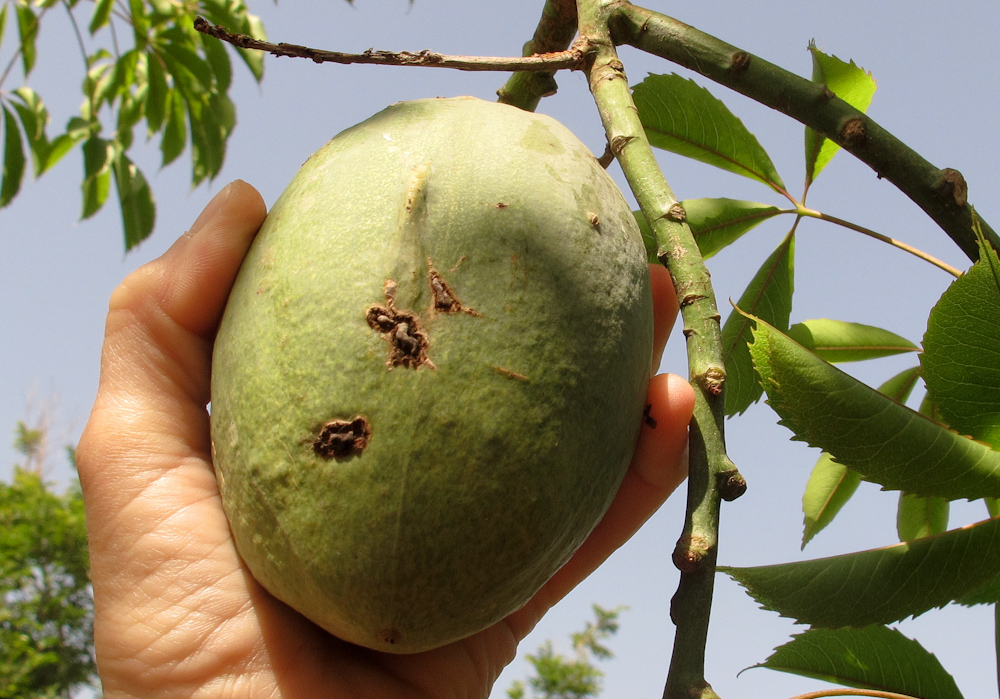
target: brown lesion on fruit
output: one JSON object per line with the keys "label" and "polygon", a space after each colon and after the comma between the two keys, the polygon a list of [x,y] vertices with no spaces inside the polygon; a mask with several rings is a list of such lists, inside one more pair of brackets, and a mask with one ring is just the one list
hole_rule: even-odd
{"label": "brown lesion on fruit", "polygon": [[428,271],[428,280],[432,296],[432,311],[438,313],[465,313],[476,316],[480,315],[476,310],[466,307],[460,302],[452,288],[434,267],[431,259],[427,258],[426,263]]}
{"label": "brown lesion on fruit", "polygon": [[530,382],[530,378],[525,375],[504,367],[498,366],[493,366],[492,368],[499,373],[507,377],[523,382]]}
{"label": "brown lesion on fruit", "polygon": [[358,415],[349,420],[339,419],[331,420],[323,424],[312,444],[314,452],[323,459],[342,459],[361,454],[369,442],[372,432],[370,422],[362,415]]}
{"label": "brown lesion on fruit", "polygon": [[395,305],[396,282],[390,279],[385,282],[384,291],[387,304],[370,306],[366,311],[366,319],[370,327],[379,332],[390,344],[390,354],[386,365],[391,369],[399,366],[416,369],[421,366],[436,367],[427,355],[429,343],[426,335],[421,328],[419,316],[411,312],[396,310]]}

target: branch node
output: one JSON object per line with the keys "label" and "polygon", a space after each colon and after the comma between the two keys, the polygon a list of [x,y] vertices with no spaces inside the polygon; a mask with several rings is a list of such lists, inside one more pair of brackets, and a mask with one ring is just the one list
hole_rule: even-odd
{"label": "branch node", "polygon": [[699,570],[703,561],[708,557],[711,549],[709,541],[703,537],[695,535],[685,535],[678,540],[671,558],[676,568],[683,573],[693,573]]}
{"label": "branch node", "polygon": [[840,136],[843,142],[852,147],[858,147],[864,144],[867,136],[866,129],[864,122],[861,118],[855,117],[846,121],[840,131]]}
{"label": "branch node", "polygon": [[726,377],[725,368],[713,366],[707,369],[696,377],[697,383],[705,390],[713,396],[721,395]]}
{"label": "branch node", "polygon": [[744,71],[749,67],[751,60],[751,55],[745,51],[737,51],[731,55],[730,71],[736,73]]}
{"label": "branch node", "polygon": [[685,208],[679,202],[671,205],[665,215],[669,219],[676,222],[682,223],[686,221],[687,216]]}
{"label": "branch node", "polygon": [[747,486],[746,480],[735,467],[731,468],[716,474],[718,489],[721,498],[725,501],[730,502],[740,497],[746,492]]}
{"label": "branch node", "polygon": [[968,187],[963,175],[957,170],[950,168],[945,168],[940,171],[935,189],[936,196],[946,201],[959,207],[965,207],[967,203]]}

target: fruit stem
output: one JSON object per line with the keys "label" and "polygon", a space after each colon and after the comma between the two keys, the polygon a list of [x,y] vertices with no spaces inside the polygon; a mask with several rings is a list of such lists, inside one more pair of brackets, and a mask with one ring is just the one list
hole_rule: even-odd
{"label": "fruit stem", "polygon": [[[978,246],[973,230],[973,222],[977,217],[967,199],[967,186],[961,174],[952,168],[937,168],[891,134],[866,115],[835,95],[824,85],[801,77],[663,14],[620,1],[608,19],[615,43],[629,45],[678,64],[791,117],[836,143],[872,168],[878,175],[894,184],[944,230],[972,261],[978,260]],[[984,233],[994,248],[1000,250],[1000,237],[980,218]]]}
{"label": "fruit stem", "polygon": [[580,45],[587,51],[587,72],[589,84],[606,130],[607,138],[643,213],[657,238],[659,260],[670,270],[681,308],[688,353],[690,379],[696,390],[696,402],[690,430],[688,498],[684,529],[672,556],[682,575],[671,605],[671,619],[677,627],[667,683],[664,692],[665,699],[718,698],[704,678],[705,652],[716,566],[719,514],[723,481],[742,480],[724,449],[724,372],[720,318],[709,275],[689,226],[685,223],[686,213],[672,192],[657,163],[637,115],[622,63],[618,58],[608,24],[619,3],[615,0],[579,0]]}
{"label": "fruit stem", "polygon": [[[556,53],[568,49],[577,31],[577,13],[575,0],[546,0],[542,13],[532,39],[524,44],[522,53],[525,57],[537,54]],[[556,92],[557,84],[553,72],[522,72],[514,72],[504,85],[497,91],[498,102],[515,106],[528,111],[534,111],[543,97],[550,96]]]}

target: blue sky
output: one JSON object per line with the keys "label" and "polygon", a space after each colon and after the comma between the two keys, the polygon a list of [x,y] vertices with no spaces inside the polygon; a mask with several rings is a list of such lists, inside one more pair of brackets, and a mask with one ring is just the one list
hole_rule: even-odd
{"label": "blue sky", "polygon": [[[268,59],[266,80],[259,87],[238,70],[234,91],[239,117],[224,170],[215,184],[191,191],[186,160],[160,171],[156,142],[137,145],[135,157],[150,179],[158,204],[157,232],[134,252],[123,254],[120,219],[113,204],[92,220],[78,223],[81,165],[75,153],[39,181],[28,182],[12,206],[0,212],[0,432],[0,476],[9,476],[14,425],[31,410],[50,409],[54,446],[49,475],[58,481],[68,475],[57,446],[78,439],[96,389],[103,320],[109,293],[128,272],[159,254],[190,224],[213,193],[234,177],[253,183],[271,205],[302,162],[334,134],[400,99],[468,94],[490,99],[504,76],[430,69],[319,65],[294,59]],[[873,72],[879,85],[869,114],[936,165],[961,170],[970,185],[970,200],[995,228],[999,223],[996,116],[1000,108],[1000,67],[993,52],[1000,25],[1000,4],[990,0],[944,3],[889,1],[727,3],[681,0],[669,4],[673,16],[802,75],[810,74],[807,42]],[[866,485],[836,521],[801,553],[800,496],[817,454],[789,437],[766,406],[760,405],[727,424],[731,455],[750,483],[748,494],[724,509],[720,562],[751,565],[827,555],[895,543],[895,495]],[[400,49],[515,56],[534,29],[542,0],[377,0],[306,0],[280,5],[251,1],[251,10],[263,17],[271,39],[337,50]],[[659,697],[673,637],[666,610],[678,576],[668,559],[683,515],[683,497],[675,496],[633,540],[547,617],[521,648],[530,653],[547,637],[560,644],[589,617],[589,604],[628,605],[612,647],[619,658],[606,664],[606,697]],[[829,317],[884,326],[918,343],[929,309],[950,281],[948,275],[906,255],[842,229],[807,220],[798,234],[794,320]],[[762,670],[735,673],[763,659],[797,629],[772,613],[763,612],[734,584],[720,576],[710,639],[708,677],[721,696],[759,699],[788,696],[829,685]],[[842,152],[810,191],[810,206],[906,241],[958,267],[967,266],[963,255],[913,204],[868,168]],[[997,696],[990,609],[933,611],[899,627],[940,657],[967,697]],[[719,87],[711,87],[763,143],[792,192],[801,192],[803,139],[800,125]],[[82,69],[67,46],[69,26],[54,17],[41,36],[39,67],[32,81],[60,123],[77,109]],[[717,256],[710,264],[723,314],[791,224],[780,217]],[[660,162],[678,197],[726,196],[782,204],[766,187],[665,153]],[[596,152],[604,150],[601,127],[582,74],[563,74],[558,95],[544,101],[539,109],[562,121]],[[632,84],[651,72],[671,72],[673,66],[627,48],[620,52]],[[913,363],[905,358],[880,360],[851,370],[874,384]],[[681,337],[674,334],[662,370],[686,373]],[[969,523],[986,515],[980,504],[953,506],[952,526]],[[527,670],[521,658],[500,678],[494,697]]]}

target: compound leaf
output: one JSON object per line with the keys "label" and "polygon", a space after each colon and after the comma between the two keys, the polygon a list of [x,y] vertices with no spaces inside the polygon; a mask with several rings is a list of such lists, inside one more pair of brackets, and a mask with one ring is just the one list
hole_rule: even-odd
{"label": "compound leaf", "polygon": [[126,251],[130,250],[151,234],[155,219],[155,206],[150,188],[146,179],[142,173],[126,155],[120,154],[115,158],[112,168],[121,208],[124,228]]}
{"label": "compound leaf", "polygon": [[0,181],[0,208],[5,207],[16,195],[20,189],[24,173],[25,159],[19,126],[12,112],[4,105],[4,153],[2,177]]}
{"label": "compound leaf", "polygon": [[651,75],[633,88],[635,104],[641,121],[651,145],[760,181],[776,189],[784,190],[784,185],[767,153],[740,120],[720,101],[704,88],[692,81],[675,74],[665,75]]}

